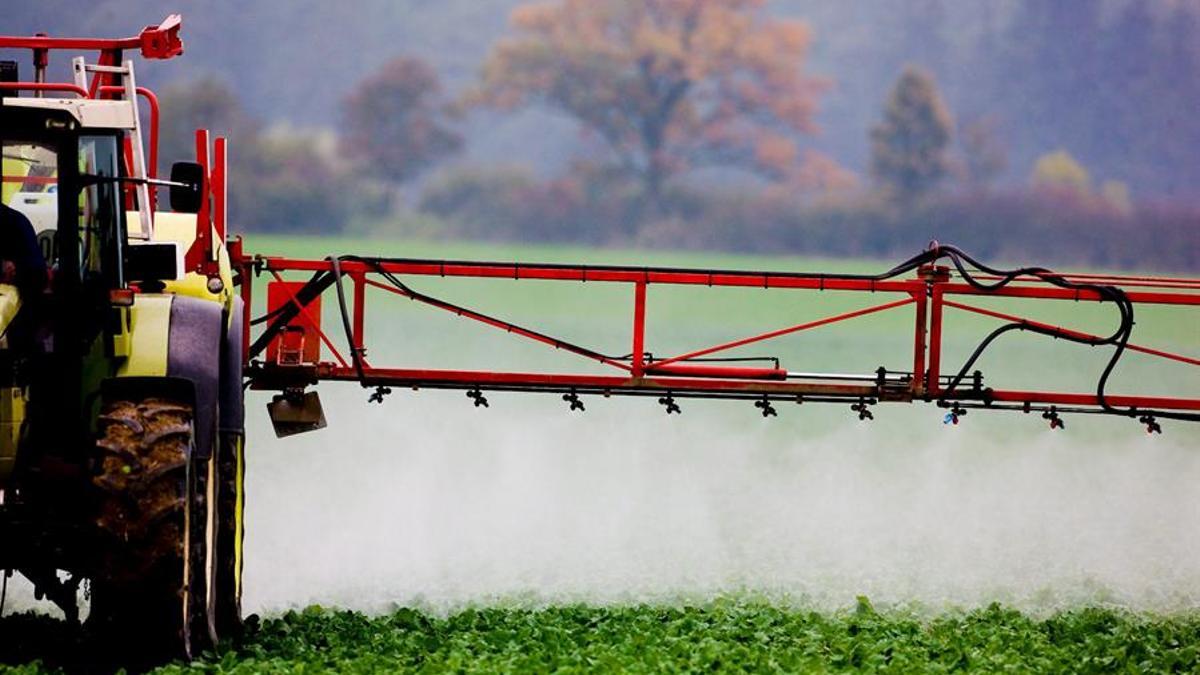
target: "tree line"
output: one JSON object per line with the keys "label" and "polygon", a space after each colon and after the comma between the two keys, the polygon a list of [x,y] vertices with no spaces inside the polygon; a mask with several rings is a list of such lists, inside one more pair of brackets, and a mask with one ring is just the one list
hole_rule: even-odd
{"label": "tree line", "polygon": [[[412,56],[398,56],[370,74],[342,99],[338,133],[267,129],[243,110],[227,88],[212,80],[170,87],[163,94],[167,139],[187,150],[185,130],[201,124],[227,130],[239,137],[233,166],[235,219],[248,229],[327,231],[338,223],[401,220],[420,222],[420,233],[503,239],[722,248],[761,251],[887,255],[941,237],[1007,256],[1033,254],[1102,265],[1200,266],[1194,232],[1200,220],[1197,208],[1138,200],[1127,184],[1093,172],[1069,150],[1072,138],[1044,138],[1044,152],[1033,158],[1020,185],[997,184],[1013,163],[998,126],[999,114],[955,117],[931,72],[916,65],[902,66],[869,130],[870,163],[862,177],[812,149],[816,112],[834,81],[810,71],[813,32],[806,23],[765,13],[763,0],[648,0],[636,3],[560,0],[519,6],[512,15],[510,35],[493,46],[470,88],[450,95],[430,65]],[[463,149],[462,121],[480,110],[511,112],[527,108],[549,109],[577,124],[581,142],[567,169],[549,178],[512,165],[471,166],[454,157]],[[1011,25],[1065,26],[1064,3],[1028,3]],[[1081,74],[1063,73],[1062,89],[1040,101],[1053,115]],[[1055,49],[1051,43],[1030,37],[1031,51]]]}

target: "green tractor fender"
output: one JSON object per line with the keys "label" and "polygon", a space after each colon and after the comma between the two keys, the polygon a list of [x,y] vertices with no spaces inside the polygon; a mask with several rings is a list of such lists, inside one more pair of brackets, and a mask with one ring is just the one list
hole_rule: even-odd
{"label": "green tractor fender", "polygon": [[[130,321],[131,345],[129,357],[120,367],[114,380],[136,379],[140,388],[151,387],[154,380],[182,380],[190,383],[196,414],[196,454],[203,459],[211,456],[216,437],[220,404],[225,334],[225,316],[220,304],[192,297],[172,294],[139,294],[131,312]],[[110,381],[105,382],[106,387],[121,386]]]}

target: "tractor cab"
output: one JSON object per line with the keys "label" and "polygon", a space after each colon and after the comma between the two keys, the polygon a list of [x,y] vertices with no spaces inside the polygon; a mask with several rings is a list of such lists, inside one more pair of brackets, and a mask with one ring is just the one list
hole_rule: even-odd
{"label": "tractor cab", "polygon": [[[147,270],[136,245],[163,247],[152,239],[154,180],[143,161],[142,128],[137,102],[125,95],[137,91],[132,65],[90,65],[81,57],[74,59],[75,83],[44,83],[44,59],[35,58],[36,82],[20,82],[18,64],[9,61],[0,71],[10,81],[0,82],[0,220],[5,242],[36,242],[36,246],[7,246],[0,254],[5,273],[0,285],[0,383],[5,389],[5,433],[0,434],[0,491],[17,468],[17,448],[23,437],[40,436],[38,453],[27,453],[24,464],[36,466],[35,454],[62,454],[67,461],[86,443],[100,381],[113,375],[127,343],[131,284],[139,280],[175,280],[181,268],[172,252],[169,263]],[[32,423],[39,416],[81,420],[79,424]],[[146,230],[130,232],[144,221]],[[173,253],[179,246],[167,243]]]}
{"label": "tractor cab", "polygon": [[89,287],[120,288],[126,283],[123,269],[126,226],[120,183],[123,173],[120,157],[122,129],[84,128],[74,119],[57,111],[29,109],[9,104],[0,107],[0,143],[3,153],[3,204],[22,216],[9,219],[33,230],[51,282],[47,290]]}

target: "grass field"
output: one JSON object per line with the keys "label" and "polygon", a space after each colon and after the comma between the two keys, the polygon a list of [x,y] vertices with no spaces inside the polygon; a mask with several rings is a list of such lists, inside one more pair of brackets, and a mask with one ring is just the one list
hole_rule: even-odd
{"label": "grass field", "polygon": [[[586,415],[568,415],[557,397],[494,394],[488,410],[473,410],[460,392],[397,392],[379,407],[357,385],[322,386],[330,430],[285,441],[273,439],[257,393],[249,398],[246,607],[266,618],[245,643],[192,666],[196,672],[583,671],[843,671],[1188,672],[1200,669],[1200,557],[1197,436],[1187,425],[1165,424],[1165,436],[1149,438],[1130,421],[1069,418],[1067,433],[1051,433],[1035,415],[973,413],[952,429],[930,405],[879,407],[874,424],[859,424],[843,406],[801,405],[766,421],[749,404],[684,402],[685,415],[668,418],[652,402],[588,398]],[[584,361],[379,293],[369,297],[369,357],[377,364],[596,372]],[[888,300],[827,292],[650,288],[648,349],[674,353]],[[410,280],[417,289],[613,353],[628,352],[631,289],[617,285],[423,278]],[[247,251],[314,257],[345,253],[438,258],[672,265],[746,269],[874,272],[893,261],[842,261],[451,243],[252,237],[247,239]],[[909,368],[912,316],[904,309],[758,346],[744,354],[779,356],[790,370],[852,372]],[[1093,389],[1105,352],[1020,334],[1000,341],[980,365],[992,385]],[[13,663],[70,654],[60,629],[43,619],[9,617],[0,622],[1,662]],[[1116,373],[1113,391],[1200,392],[1199,374],[1134,355]],[[1170,309],[1139,313],[1135,342],[1195,354],[1200,323]],[[981,304],[1102,333],[1112,325],[1111,308],[1071,303],[1034,307],[1012,301]],[[955,365],[993,325],[988,320],[948,315],[947,362]],[[325,323],[336,326],[332,295],[325,303]],[[310,604],[355,611],[303,609]]]}

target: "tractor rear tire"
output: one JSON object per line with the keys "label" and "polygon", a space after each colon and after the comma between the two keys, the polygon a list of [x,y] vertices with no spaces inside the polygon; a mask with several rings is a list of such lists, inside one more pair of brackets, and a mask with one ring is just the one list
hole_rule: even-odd
{"label": "tractor rear tire", "polygon": [[174,658],[190,659],[215,643],[213,581],[215,569],[215,461],[200,458],[195,451],[194,410],[192,404],[166,398],[105,401],[98,419],[97,472],[92,481],[98,491],[96,522],[102,541],[97,572],[91,581],[91,611],[87,624],[100,649],[118,661],[138,667]]}

